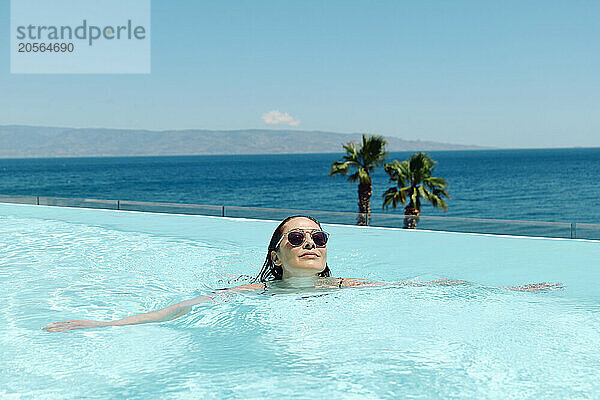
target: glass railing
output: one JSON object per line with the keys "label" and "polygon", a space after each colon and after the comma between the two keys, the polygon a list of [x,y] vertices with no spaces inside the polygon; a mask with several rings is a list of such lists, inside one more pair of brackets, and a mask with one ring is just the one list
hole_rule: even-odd
{"label": "glass railing", "polygon": [[32,204],[39,205],[151,212],[202,215],[241,218],[275,220],[281,220],[291,215],[310,215],[324,223],[342,224],[349,225],[366,224],[370,226],[400,228],[416,223],[417,229],[424,230],[507,235],[600,240],[600,224],[509,220],[431,216],[407,217],[401,214],[372,213],[368,216],[360,213],[313,210],[284,209],[215,205],[208,205],[131,201],[48,197],[40,196],[22,196],[0,195],[0,203]]}

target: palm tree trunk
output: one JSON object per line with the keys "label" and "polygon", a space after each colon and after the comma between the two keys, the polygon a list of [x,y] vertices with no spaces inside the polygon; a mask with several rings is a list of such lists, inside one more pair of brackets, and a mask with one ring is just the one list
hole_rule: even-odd
{"label": "palm tree trunk", "polygon": [[368,225],[371,217],[370,214],[371,209],[370,204],[370,200],[372,193],[372,183],[366,183],[360,182],[358,188],[358,198],[359,214],[357,220],[357,225]]}
{"label": "palm tree trunk", "polygon": [[414,206],[411,201],[411,203],[406,207],[405,208],[404,229],[417,229],[417,225],[419,220],[420,213],[420,210],[414,207]]}

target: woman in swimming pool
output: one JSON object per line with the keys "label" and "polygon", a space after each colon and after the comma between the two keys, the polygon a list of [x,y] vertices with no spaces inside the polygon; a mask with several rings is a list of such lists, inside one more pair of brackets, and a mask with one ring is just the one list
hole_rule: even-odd
{"label": "woman in swimming pool", "polygon": [[[75,320],[52,323],[42,329],[53,332],[96,327],[129,325],[142,323],[167,321],[188,313],[194,305],[204,302],[212,301],[215,296],[224,293],[236,293],[245,291],[266,289],[269,281],[288,280],[295,278],[304,278],[315,277],[314,286],[336,288],[370,286],[389,286],[389,284],[373,282],[359,279],[331,278],[331,272],[327,264],[327,243],[329,235],[323,231],[319,222],[310,216],[291,216],[281,222],[272,235],[263,267],[253,283],[216,291],[214,294],[200,297],[173,305],[159,310],[127,317],[119,320],[111,321]],[[440,279],[429,282],[398,282],[393,285],[411,286],[467,284],[470,282]],[[504,289],[527,291],[562,288],[561,284],[542,283],[513,287],[505,287]]]}

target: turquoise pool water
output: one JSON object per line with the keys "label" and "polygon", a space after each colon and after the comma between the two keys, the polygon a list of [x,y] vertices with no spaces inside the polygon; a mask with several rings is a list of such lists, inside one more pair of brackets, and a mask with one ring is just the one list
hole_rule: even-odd
{"label": "turquoise pool water", "polygon": [[[36,206],[0,204],[0,398],[18,394],[25,398],[261,398],[469,398],[594,398],[600,390],[597,374],[600,369],[600,242],[546,239],[326,225],[330,233],[329,264],[335,276],[362,278],[384,282],[434,279],[442,277],[472,281],[475,285],[453,286],[278,290],[219,298],[213,303],[196,306],[192,313],[170,322],[49,334],[39,329],[52,322],[71,319],[114,319],[162,307],[243,282],[241,275],[256,275],[265,255],[266,245],[277,222],[269,221]],[[562,282],[566,287],[561,291],[515,292],[495,287],[543,281]]]}

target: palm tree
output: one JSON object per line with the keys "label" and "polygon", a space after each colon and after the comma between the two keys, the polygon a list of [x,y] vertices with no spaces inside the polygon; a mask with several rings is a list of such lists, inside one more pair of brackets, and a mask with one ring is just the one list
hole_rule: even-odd
{"label": "palm tree", "polygon": [[404,208],[405,213],[404,226],[405,229],[416,229],[420,214],[421,202],[422,199],[431,203],[434,207],[438,207],[446,211],[447,207],[443,197],[449,198],[447,190],[448,186],[447,182],[442,178],[432,176],[436,162],[427,154],[423,152],[418,152],[411,155],[408,160],[400,162],[396,160],[390,163],[386,163],[384,167],[386,172],[390,178],[390,182],[395,182],[396,186],[389,188],[383,195],[384,201],[383,205],[386,209],[391,204],[395,210],[399,203],[405,204],[408,198],[410,203]]}
{"label": "palm tree", "polygon": [[370,174],[377,166],[382,166],[387,155],[385,151],[386,140],[381,136],[374,135],[370,137],[363,133],[362,138],[362,143],[358,145],[352,141],[342,146],[347,153],[343,157],[343,161],[333,161],[329,176],[340,174],[346,176],[351,169],[356,171],[347,177],[349,182],[359,182],[358,189],[358,197],[359,215],[357,221],[358,225],[367,225],[370,218],[370,200],[372,193],[372,182]]}

